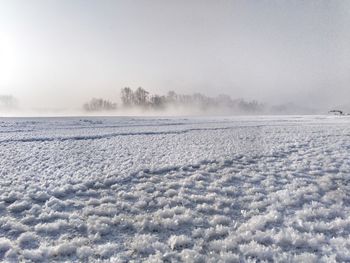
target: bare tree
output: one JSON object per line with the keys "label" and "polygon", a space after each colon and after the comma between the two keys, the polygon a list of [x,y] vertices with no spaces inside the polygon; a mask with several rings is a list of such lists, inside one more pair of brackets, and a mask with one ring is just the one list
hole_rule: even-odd
{"label": "bare tree", "polygon": [[121,90],[121,99],[124,107],[131,107],[134,102],[134,93],[131,88],[127,87],[126,87]]}
{"label": "bare tree", "polygon": [[166,105],[166,98],[165,96],[153,95],[150,99],[150,103],[151,107],[157,109],[161,109],[165,107]]}
{"label": "bare tree", "polygon": [[148,102],[148,94],[150,93],[141,87],[139,87],[134,93],[134,104],[138,106],[147,106]]}

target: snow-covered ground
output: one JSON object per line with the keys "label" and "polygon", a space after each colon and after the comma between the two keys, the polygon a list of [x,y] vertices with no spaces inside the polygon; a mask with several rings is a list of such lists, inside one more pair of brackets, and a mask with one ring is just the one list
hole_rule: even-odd
{"label": "snow-covered ground", "polygon": [[133,261],[166,262],[291,262],[339,262],[350,261],[350,117],[316,116],[292,116],[288,117],[176,118],[0,118],[0,261],[47,262],[63,261],[90,262],[100,261],[123,262]]}

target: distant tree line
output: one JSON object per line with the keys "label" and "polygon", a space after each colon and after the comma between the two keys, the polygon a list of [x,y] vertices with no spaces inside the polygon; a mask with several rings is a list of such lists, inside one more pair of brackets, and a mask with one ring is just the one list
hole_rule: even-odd
{"label": "distant tree line", "polygon": [[89,101],[89,102],[84,104],[83,106],[84,110],[89,111],[103,111],[107,110],[108,111],[117,109],[117,103],[114,103],[108,100],[103,99],[99,98],[94,98]]}
{"label": "distant tree line", "polygon": [[184,94],[179,94],[173,91],[169,91],[166,95],[151,94],[141,87],[137,88],[135,91],[128,87],[126,87],[121,90],[121,95],[122,107],[126,108],[135,107],[140,107],[148,109],[162,110],[170,106],[179,107],[195,108],[204,111],[214,109],[224,109],[233,111],[250,112],[252,113],[261,111],[265,106],[254,100],[252,101],[247,101],[240,99],[233,100],[229,95],[220,95],[216,97],[209,97],[199,93],[195,93],[190,95]]}
{"label": "distant tree line", "polygon": [[95,98],[83,105],[86,111],[107,111],[121,109],[127,110],[128,109],[139,108],[145,110],[163,110],[172,107],[178,108],[193,109],[204,112],[213,110],[220,111],[224,111],[228,113],[256,113],[260,112],[264,109],[264,105],[254,100],[252,101],[248,101],[241,99],[233,99],[228,95],[220,95],[216,97],[209,97],[199,93],[195,93],[190,95],[184,94],[179,94],[173,91],[169,91],[166,95],[151,94],[141,87],[134,90],[129,87],[126,87],[121,90],[120,96],[121,104],[117,109],[117,103],[100,98],[100,99]]}

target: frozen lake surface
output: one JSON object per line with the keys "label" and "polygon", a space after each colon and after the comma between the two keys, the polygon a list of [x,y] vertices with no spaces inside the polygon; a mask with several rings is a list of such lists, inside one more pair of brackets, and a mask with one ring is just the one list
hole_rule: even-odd
{"label": "frozen lake surface", "polygon": [[290,116],[285,117],[179,118],[102,118],[0,118],[0,261],[67,262],[109,261],[114,262],[144,261],[155,262],[282,262],[350,262],[350,117],[328,116]]}

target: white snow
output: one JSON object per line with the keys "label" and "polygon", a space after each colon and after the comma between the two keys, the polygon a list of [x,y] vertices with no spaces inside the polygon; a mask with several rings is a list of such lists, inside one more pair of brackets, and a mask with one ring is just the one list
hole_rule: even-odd
{"label": "white snow", "polygon": [[0,118],[0,261],[21,262],[126,262],[130,261],[173,262],[345,262],[350,260],[350,118],[335,116],[283,116],[279,117],[161,118]]}

